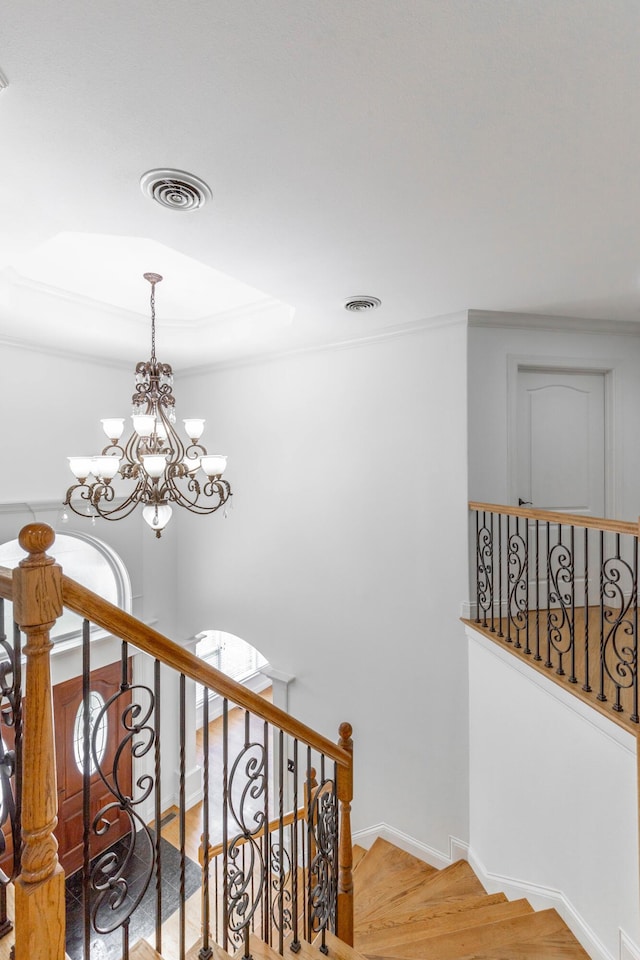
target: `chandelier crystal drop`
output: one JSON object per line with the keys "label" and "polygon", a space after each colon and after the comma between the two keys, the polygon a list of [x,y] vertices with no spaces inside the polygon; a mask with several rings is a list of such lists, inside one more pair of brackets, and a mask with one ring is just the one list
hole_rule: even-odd
{"label": "chandelier crystal drop", "polygon": [[[113,520],[123,519],[141,505],[144,519],[159,538],[171,517],[173,506],[183,507],[193,513],[204,515],[212,513],[231,500],[230,484],[222,476],[226,468],[227,457],[219,454],[210,455],[199,442],[206,420],[190,418],[183,421],[188,443],[181,439],[174,425],[176,421],[172,367],[158,361],[155,352],[155,286],[163,278],[158,274],[145,272],[144,277],[151,285],[151,356],[148,361],[138,363],[135,370],[135,391],[132,398],[132,432],[124,443],[119,443],[125,431],[125,418],[105,418],[100,421],[110,443],[96,456],[69,457],[69,466],[77,482],[68,489],[64,505],[80,516]],[[120,497],[112,482],[117,478],[135,483],[134,488]]]}

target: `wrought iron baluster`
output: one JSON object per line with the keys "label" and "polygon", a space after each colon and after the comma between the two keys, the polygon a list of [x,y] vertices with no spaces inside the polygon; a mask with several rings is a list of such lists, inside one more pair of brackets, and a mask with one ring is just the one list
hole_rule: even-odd
{"label": "wrought iron baluster", "polygon": [[599,690],[596,698],[601,702],[605,702],[607,700],[604,689],[605,680],[604,653],[605,620],[604,567],[604,532],[600,530],[600,635],[600,643],[599,682]]}
{"label": "wrought iron baluster", "polygon": [[584,553],[585,563],[584,586],[584,673],[582,689],[586,692],[591,692],[590,677],[590,640],[589,636],[590,622],[589,599],[589,529],[584,527]]}
{"label": "wrought iron baluster", "polygon": [[638,578],[638,537],[633,537],[633,594],[634,628],[633,663],[632,712],[630,718],[633,722],[639,722],[638,685]]}
{"label": "wrought iron baluster", "polygon": [[511,520],[510,515],[506,515],[506,522],[507,556],[507,581],[506,585],[507,603],[506,617],[507,623],[507,629],[506,642],[511,644],[511,598],[510,581],[511,577],[510,570],[510,557],[511,527]]}
{"label": "wrought iron baluster", "polygon": [[184,960],[186,953],[186,794],[185,790],[186,778],[186,680],[185,675],[181,673],[179,680],[179,714],[180,732],[179,755],[179,837],[180,853],[179,886],[180,899],[179,910],[179,954],[180,960]]}
{"label": "wrought iron baluster", "polygon": [[475,510],[476,526],[476,617],[475,622],[479,624],[481,622],[480,615],[480,562],[480,531],[479,512]]}
{"label": "wrought iron baluster", "polygon": [[279,870],[278,912],[279,916],[279,930],[278,951],[282,956],[284,949],[285,901],[285,879],[284,864],[285,860],[283,819],[284,813],[284,735],[282,730],[279,730],[279,758],[278,783],[279,823],[278,832],[279,854],[278,862]]}
{"label": "wrought iron baluster", "polygon": [[524,518],[525,528],[525,548],[524,552],[525,562],[524,570],[525,594],[525,615],[526,619],[525,634],[525,647],[524,652],[527,656],[531,654],[530,643],[529,605],[529,551],[530,547],[529,536],[529,522],[527,518]]}
{"label": "wrought iron baluster", "polygon": [[155,790],[154,802],[155,810],[155,856],[156,916],[155,931],[156,951],[161,955],[162,949],[162,922],[163,918],[162,899],[162,858],[161,835],[162,804],[161,791],[161,762],[160,739],[161,717],[161,665],[159,659],[154,660],[154,696],[155,700],[154,721],[154,732],[155,736],[154,751],[154,768]]}
{"label": "wrought iron baluster", "polygon": [[223,791],[223,817],[222,821],[223,847],[223,948],[228,951],[229,939],[229,860],[228,837],[229,774],[228,769],[228,701],[225,697],[223,704],[223,775],[222,779]]}
{"label": "wrought iron baluster", "polygon": [[307,863],[308,863],[306,900],[307,912],[306,939],[310,942],[312,941],[311,890],[311,866],[313,858],[313,825],[312,821],[313,813],[313,786],[315,779],[315,770],[311,765],[311,748],[307,747],[307,754],[306,804],[307,812]]}
{"label": "wrought iron baluster", "polygon": [[499,637],[503,638],[504,634],[502,626],[503,618],[503,604],[502,600],[503,596],[503,561],[502,526],[502,514],[498,514],[498,599],[499,621]]}
{"label": "wrought iron baluster", "polygon": [[[122,836],[118,847],[109,847],[95,859],[91,867],[91,924],[96,933],[105,934],[121,929],[123,957],[128,957],[130,936],[130,921],[146,893],[155,869],[155,842],[148,824],[136,808],[150,800],[155,778],[148,774],[139,777],[130,789],[124,786],[125,769],[136,759],[142,759],[153,749],[156,737],[154,725],[155,697],[153,688],[131,683],[128,644],[124,641],[121,645],[121,678],[119,688],[100,709],[92,720],[91,745],[92,768],[112,796],[93,817],[91,827],[94,834],[104,837],[123,814],[129,821],[129,831]],[[102,725],[107,717],[114,719],[120,707],[118,721],[123,736],[116,750],[111,771],[103,769],[99,739]],[[141,863],[145,868],[140,872]]]}
{"label": "wrought iron baluster", "polygon": [[485,630],[488,626],[487,613],[493,609],[492,585],[493,579],[493,546],[491,532],[487,525],[486,511],[482,513],[482,527],[479,532],[478,547],[478,569],[479,573],[478,586],[478,602],[482,610],[482,624]]}
{"label": "wrought iron baluster", "polygon": [[[268,827],[269,823],[269,804],[270,800],[269,785],[270,770],[269,757],[269,724],[265,721],[263,725],[263,751],[264,773],[264,807],[263,814],[264,832],[268,841],[267,856],[263,862],[264,879],[262,887],[262,896],[265,901],[264,907],[269,925],[269,942],[272,946],[272,929],[270,920],[272,916],[272,909],[271,886],[269,882],[269,875],[272,861],[271,838]],[[249,960],[248,939],[245,960]]]}
{"label": "wrought iron baluster", "polygon": [[13,622],[13,646],[15,686],[14,691],[15,701],[13,705],[14,744],[15,758],[15,816],[13,832],[14,852],[14,878],[19,875],[21,868],[22,842],[22,791],[23,769],[22,755],[23,737],[22,680],[22,640],[19,625]]}
{"label": "wrought iron baluster", "polygon": [[571,588],[571,617],[569,626],[570,632],[570,675],[567,681],[574,684],[577,683],[576,673],[575,640],[575,528],[572,524],[570,527],[570,545],[572,561],[571,575],[572,579]]}
{"label": "wrought iron baluster", "polygon": [[552,612],[551,607],[551,561],[550,557],[551,553],[550,526],[550,522],[546,521],[546,528],[547,562],[547,656],[543,666],[548,668],[552,668],[551,653],[551,616]]}
{"label": "wrought iron baluster", "polygon": [[490,574],[491,619],[491,632],[495,634],[495,570],[494,551],[493,547],[494,543],[494,515],[492,511],[490,515],[490,539],[492,547],[492,554]]}
{"label": "wrought iron baluster", "polygon": [[528,623],[528,596],[527,577],[528,561],[526,542],[521,533],[521,518],[517,516],[514,519],[514,530],[508,537],[508,578],[509,582],[508,603],[508,642],[511,642],[511,624],[515,632],[514,648],[522,649],[520,635]]}
{"label": "wrought iron baluster", "polygon": [[300,951],[300,943],[298,935],[298,812],[298,741],[295,737],[293,744],[293,809],[294,813],[291,836],[292,856],[292,938],[290,949],[294,954]]}
{"label": "wrought iron baluster", "polygon": [[536,598],[536,642],[534,660],[541,661],[540,646],[540,592],[539,559],[539,522],[537,518],[535,521],[535,576]]}
{"label": "wrought iron baluster", "polygon": [[209,689],[205,687],[203,693],[203,831],[202,841],[203,847],[202,880],[202,907],[203,943],[199,953],[199,960],[210,960],[214,954],[210,943],[210,886],[209,882],[210,858],[209,796]]}
{"label": "wrought iron baluster", "polygon": [[91,926],[90,881],[90,832],[91,828],[90,793],[91,762],[90,755],[91,740],[90,707],[90,624],[86,617],[83,621],[82,636],[82,678],[83,724],[82,778],[83,790],[83,862],[82,875],[83,929],[83,950],[84,960],[90,960]]}
{"label": "wrought iron baluster", "polygon": [[631,607],[636,603],[637,577],[633,565],[635,558],[634,548],[631,564],[622,557],[620,533],[615,534],[615,554],[603,562],[604,596],[608,602],[604,614],[605,625],[601,658],[606,684],[607,678],[613,683],[615,693],[614,697],[613,710],[618,713],[623,712],[622,697],[623,690],[633,689],[635,682],[637,640],[635,634],[635,613],[631,613]]}

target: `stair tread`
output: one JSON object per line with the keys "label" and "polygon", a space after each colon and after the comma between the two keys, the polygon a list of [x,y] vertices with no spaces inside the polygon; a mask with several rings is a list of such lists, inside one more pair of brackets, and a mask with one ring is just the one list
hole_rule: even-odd
{"label": "stair tread", "polygon": [[364,916],[369,910],[377,906],[390,895],[397,891],[398,886],[408,889],[421,885],[428,879],[440,871],[435,868],[382,839],[378,838],[360,862],[354,876],[355,905],[359,916]]}
{"label": "stair tread", "polygon": [[[230,960],[230,954],[214,941],[211,939],[209,945],[212,952],[213,960]],[[185,960],[199,960],[200,951],[203,945],[198,941],[186,952]]]}
{"label": "stair tread", "polygon": [[352,864],[354,871],[357,867],[366,854],[367,852],[366,848],[356,844],[353,847],[353,859]]}
{"label": "stair tread", "polygon": [[367,942],[368,935],[388,929],[418,922],[430,922],[432,918],[437,918],[444,915],[454,916],[463,911],[471,911],[480,906],[507,902],[507,898],[502,892],[493,894],[485,894],[474,897],[468,897],[451,900],[445,900],[426,905],[412,914],[397,912],[380,918],[366,919],[355,926],[355,933],[357,938],[363,937],[363,942]]}
{"label": "stair tread", "polygon": [[533,914],[533,909],[527,900],[492,902],[490,897],[486,897],[484,902],[474,902],[472,908],[468,908],[465,901],[465,908],[426,918],[422,917],[411,923],[396,925],[380,930],[371,931],[366,935],[357,937],[356,941],[359,951],[369,954],[392,948],[396,949],[410,945],[413,953],[425,942],[435,937],[452,932],[457,934],[463,930],[488,924],[518,916],[524,916]]}
{"label": "stair tread", "polygon": [[414,918],[417,911],[434,902],[486,895],[486,891],[467,862],[462,859],[441,870],[434,870],[420,882],[414,875],[404,876],[399,872],[384,894],[379,891],[376,899],[363,904],[356,900],[355,913],[358,926],[365,922],[388,915],[388,910],[394,910],[397,917]]}
{"label": "stair tread", "polygon": [[[329,952],[328,956],[334,960],[364,960],[363,955],[353,947],[350,946],[333,934],[327,930],[326,937],[326,944]],[[317,950],[316,957],[320,960],[324,960],[323,955],[319,950],[319,945],[321,942],[321,937],[317,936],[312,946]]]}
{"label": "stair tread", "polygon": [[[400,947],[392,947],[368,954],[369,960],[376,958],[395,958],[399,960],[482,960],[497,959],[501,950],[500,960],[514,960],[517,956],[513,948],[517,944],[534,944],[537,948],[542,942],[555,943],[574,943],[579,946],[556,911],[551,909],[456,931],[451,931],[414,944],[405,944]],[[568,956],[583,957],[579,952]],[[544,957],[541,952],[530,957]],[[556,955],[548,953],[549,960]]]}
{"label": "stair tread", "polygon": [[130,960],[162,960],[162,956],[144,939],[139,939],[131,949],[129,953]]}
{"label": "stair tread", "polygon": [[[268,945],[268,944],[254,934],[251,934],[249,940],[250,953],[254,960],[281,960],[279,953]],[[242,947],[240,947],[238,956],[242,956]],[[322,957],[321,953],[319,956]],[[291,956],[296,956],[292,954]]]}

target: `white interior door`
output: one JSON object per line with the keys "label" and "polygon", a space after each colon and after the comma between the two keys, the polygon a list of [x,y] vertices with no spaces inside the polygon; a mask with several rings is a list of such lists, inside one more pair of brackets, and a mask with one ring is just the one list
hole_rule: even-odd
{"label": "white interior door", "polygon": [[529,501],[535,508],[598,516],[605,515],[605,375],[601,373],[586,373],[563,370],[519,369],[517,385],[517,483],[516,500]]}
{"label": "white interior door", "polygon": [[[535,508],[600,517],[605,516],[605,453],[606,447],[605,374],[577,372],[566,370],[520,368],[518,372],[516,398],[517,438],[512,455],[517,457],[515,501],[529,503]],[[584,531],[576,527],[572,550],[568,552],[557,548],[559,532],[557,527],[530,521],[528,525],[529,554],[528,561],[529,598],[536,598],[540,607],[558,606],[560,592],[565,598],[572,596],[576,604],[583,603],[585,592]],[[560,557],[571,558],[571,588],[562,590],[553,578],[553,568]],[[591,597],[599,581],[599,570],[594,554],[589,552],[589,588]],[[569,544],[570,531],[566,527],[563,534],[565,544]],[[534,573],[537,566],[539,573],[536,584]]]}

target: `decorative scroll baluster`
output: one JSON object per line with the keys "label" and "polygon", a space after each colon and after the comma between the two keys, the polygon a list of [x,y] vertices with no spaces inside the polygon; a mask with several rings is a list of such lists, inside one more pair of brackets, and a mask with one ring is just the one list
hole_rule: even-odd
{"label": "decorative scroll baluster", "polygon": [[[558,524],[558,541],[549,551],[550,586],[549,599],[549,636],[550,644],[558,656],[557,676],[565,676],[564,658],[573,651],[575,595],[572,527],[570,545],[563,544],[562,526]],[[559,607],[552,610],[552,603],[557,603]],[[547,666],[553,666],[550,659]]]}
{"label": "decorative scroll baluster", "polygon": [[600,584],[600,639],[599,672],[599,687],[597,695],[597,699],[601,702],[606,702],[605,687],[604,650],[605,622],[604,565],[605,561],[604,554],[604,532],[600,530],[600,564],[599,568],[600,572],[599,578]]}
{"label": "decorative scroll baluster", "polygon": [[508,536],[508,576],[510,588],[508,598],[508,639],[511,635],[510,625],[514,624],[515,636],[514,648],[520,649],[522,645],[520,639],[520,633],[528,624],[528,596],[527,573],[528,566],[527,545],[520,532],[519,518],[515,517],[515,531]]}
{"label": "decorative scroll baluster", "polygon": [[477,584],[478,624],[480,620],[480,610],[482,610],[482,625],[487,628],[487,612],[492,611],[493,605],[492,585],[493,581],[493,542],[491,529],[487,526],[485,513],[483,513],[482,527],[477,530]]}
{"label": "decorative scroll baluster", "polygon": [[638,692],[638,651],[639,647],[638,638],[638,566],[639,552],[638,537],[633,537],[633,576],[635,588],[635,598],[633,606],[634,615],[633,624],[634,635],[633,666],[632,705],[632,711],[630,719],[637,723],[640,719],[639,715]]}
{"label": "decorative scroll baluster", "polygon": [[65,903],[64,874],[57,857],[57,844],[54,833],[57,822],[57,793],[49,653],[52,647],[50,631],[62,611],[62,571],[45,552],[54,544],[55,532],[45,524],[30,524],[21,531],[18,542],[28,555],[14,572],[14,615],[27,639],[24,649],[27,664],[26,693],[29,709],[24,727],[23,761],[31,776],[24,777],[22,816],[23,848],[20,874],[15,883],[16,960],[65,960]]}
{"label": "decorative scroll baluster", "polygon": [[622,712],[621,695],[623,689],[630,688],[635,684],[637,661],[637,636],[634,629],[635,615],[630,612],[637,602],[637,570],[629,565],[621,556],[620,534],[615,535],[615,555],[604,561],[602,570],[603,582],[603,593],[607,603],[604,613],[605,629],[601,651],[601,667],[613,685],[615,691],[613,707],[614,712]]}

